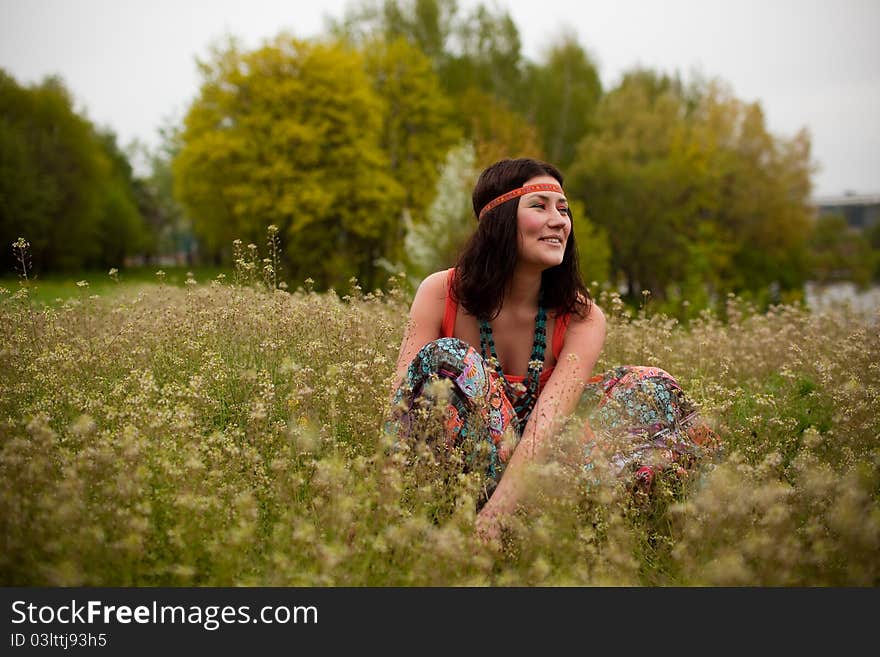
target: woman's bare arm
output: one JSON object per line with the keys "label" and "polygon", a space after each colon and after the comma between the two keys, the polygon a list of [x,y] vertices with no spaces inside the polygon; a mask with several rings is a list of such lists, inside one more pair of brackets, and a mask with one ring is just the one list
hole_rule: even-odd
{"label": "woman's bare arm", "polygon": [[478,529],[485,538],[497,538],[498,532],[497,517],[515,510],[522,488],[521,480],[528,464],[542,458],[550,438],[558,431],[563,421],[574,409],[598,359],[606,334],[606,321],[601,309],[594,304],[586,320],[574,316],[568,327],[563,348],[553,373],[544,388],[529,419],[521,440],[516,448],[496,489],[480,513],[478,519]]}
{"label": "woman's bare arm", "polygon": [[412,303],[404,336],[401,345],[392,387],[392,395],[404,378],[409,364],[424,345],[440,337],[448,285],[448,272],[442,271],[430,275],[422,281]]}

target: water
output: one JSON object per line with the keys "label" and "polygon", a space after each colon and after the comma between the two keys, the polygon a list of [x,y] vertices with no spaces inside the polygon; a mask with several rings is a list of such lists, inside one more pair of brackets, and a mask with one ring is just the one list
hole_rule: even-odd
{"label": "water", "polygon": [[880,286],[873,286],[861,291],[852,282],[843,282],[825,285],[808,282],[805,286],[805,297],[808,306],[814,311],[830,310],[848,303],[854,311],[876,321],[880,310]]}

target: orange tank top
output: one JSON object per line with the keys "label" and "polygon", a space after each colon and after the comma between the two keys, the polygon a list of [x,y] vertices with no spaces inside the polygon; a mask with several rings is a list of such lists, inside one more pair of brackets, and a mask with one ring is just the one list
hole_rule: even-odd
{"label": "orange tank top", "polygon": [[[454,267],[448,270],[448,287],[443,319],[441,326],[441,337],[453,337],[458,304],[454,299],[452,293],[452,288],[454,273]],[[557,363],[564,343],[565,334],[570,320],[570,314],[566,314],[556,317],[551,343],[551,349]],[[539,378],[538,393],[540,393],[552,374],[554,366],[543,370]],[[512,375],[505,373],[504,377],[511,383],[524,383],[526,376]]]}

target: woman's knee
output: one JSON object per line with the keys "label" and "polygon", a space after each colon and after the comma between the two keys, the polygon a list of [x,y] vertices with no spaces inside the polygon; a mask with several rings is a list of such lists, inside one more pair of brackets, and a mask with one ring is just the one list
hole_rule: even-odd
{"label": "woman's knee", "polygon": [[438,356],[452,354],[464,356],[469,346],[468,344],[457,338],[449,337],[442,337],[431,341],[425,344],[418,352],[417,357],[426,360],[432,360]]}
{"label": "woman's knee", "polygon": [[649,379],[656,379],[667,380],[676,385],[678,385],[677,379],[665,370],[659,367],[647,366],[633,366],[625,366],[625,372],[622,379],[641,381]]}
{"label": "woman's knee", "polygon": [[472,371],[476,368],[481,370],[485,367],[480,356],[468,343],[456,338],[443,337],[432,341],[423,346],[415,357],[411,367],[416,369],[420,374],[428,374],[432,373],[443,374],[454,378],[464,371]]}
{"label": "woman's knee", "polygon": [[469,344],[459,339],[446,337],[434,340],[422,347],[410,367],[409,380],[415,384],[426,382],[435,376],[451,380],[463,396],[469,399],[488,395],[491,377],[482,356]]}

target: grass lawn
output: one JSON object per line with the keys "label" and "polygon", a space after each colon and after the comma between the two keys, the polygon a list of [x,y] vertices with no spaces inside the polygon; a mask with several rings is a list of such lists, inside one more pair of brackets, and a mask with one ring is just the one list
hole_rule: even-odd
{"label": "grass lawn", "polygon": [[[59,272],[33,277],[26,283],[31,289],[31,297],[35,302],[52,306],[72,297],[87,297],[91,295],[113,296],[123,291],[129,293],[136,289],[159,284],[163,277],[157,275],[157,271],[164,271],[164,284],[180,287],[184,286],[190,271],[197,283],[205,283],[215,278],[220,274],[231,275],[228,269],[220,267],[170,267],[144,266],[128,268],[119,271],[115,281],[106,270],[84,270],[69,272]],[[13,292],[19,289],[24,281],[19,277],[6,275],[0,278],[0,286]],[[77,285],[82,281],[87,281],[87,286]]]}

